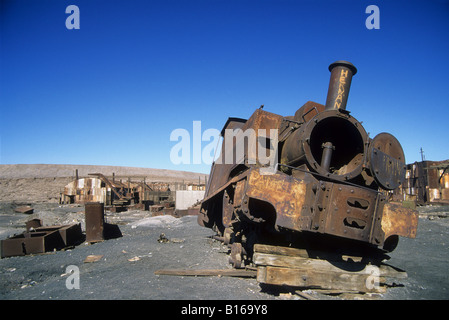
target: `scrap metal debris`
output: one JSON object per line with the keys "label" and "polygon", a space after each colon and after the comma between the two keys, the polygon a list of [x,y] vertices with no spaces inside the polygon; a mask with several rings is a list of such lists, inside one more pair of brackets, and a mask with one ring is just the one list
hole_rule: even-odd
{"label": "scrap metal debris", "polygon": [[164,233],[161,233],[157,241],[160,243],[170,243],[168,242],[175,243],[182,243],[186,240],[185,239],[177,238],[173,238],[169,239]]}
{"label": "scrap metal debris", "polygon": [[130,262],[133,262],[138,261],[141,259],[137,256],[134,257],[127,260]]}
{"label": "scrap metal debris", "polygon": [[101,203],[86,203],[85,209],[85,223],[86,231],[84,236],[81,227],[81,223],[73,223],[65,225],[61,225],[43,226],[42,219],[31,219],[25,223],[26,231],[21,234],[15,235],[0,241],[1,258],[15,256],[44,253],[56,250],[61,250],[73,247],[85,241],[89,243],[94,243],[100,241],[117,238],[122,236],[120,229],[117,225],[106,223],[104,217],[104,205]]}
{"label": "scrap metal debris", "polygon": [[166,237],[167,236],[163,233],[161,233],[157,241],[160,243],[167,243],[171,241]]}
{"label": "scrap metal debris", "polygon": [[83,262],[85,263],[89,263],[96,262],[102,259],[104,255],[88,255]]}
{"label": "scrap metal debris", "polygon": [[81,229],[81,223],[64,225],[54,226],[46,226],[32,227],[26,228],[30,231],[26,231],[21,234],[13,236],[1,241],[1,257],[21,256],[24,255],[44,253],[56,250],[61,250],[65,248],[75,246],[83,241],[83,237]]}

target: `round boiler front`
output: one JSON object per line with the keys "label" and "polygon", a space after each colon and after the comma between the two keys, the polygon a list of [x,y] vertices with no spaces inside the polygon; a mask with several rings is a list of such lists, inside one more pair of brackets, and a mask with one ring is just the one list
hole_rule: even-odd
{"label": "round boiler front", "polygon": [[340,110],[328,110],[318,114],[301,128],[287,139],[283,149],[281,158],[286,164],[296,166],[306,163],[310,169],[322,175],[339,180],[349,180],[359,175],[363,168],[363,164],[365,157],[365,148],[368,137],[362,125],[354,118],[350,116],[347,112]]}

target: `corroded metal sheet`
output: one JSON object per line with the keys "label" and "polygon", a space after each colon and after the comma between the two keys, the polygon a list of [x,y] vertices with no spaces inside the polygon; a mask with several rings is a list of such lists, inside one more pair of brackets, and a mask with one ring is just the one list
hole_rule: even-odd
{"label": "corroded metal sheet", "polygon": [[306,186],[303,182],[297,179],[280,174],[265,175],[261,175],[258,170],[252,170],[249,177],[247,191],[246,193],[249,197],[261,200],[266,201],[272,204],[276,211],[276,225],[293,229],[302,230],[301,225],[303,221],[301,217],[301,211],[305,200]]}
{"label": "corroded metal sheet", "polygon": [[91,202],[85,204],[85,214],[86,242],[93,242],[100,241],[104,240],[104,222],[105,224],[104,217],[104,204],[97,202]]}
{"label": "corroded metal sheet", "polygon": [[380,205],[378,199],[378,193],[372,190],[364,189],[349,185],[336,184],[332,184],[332,189],[329,196],[329,201],[326,209],[327,211],[325,226],[325,233],[373,243],[380,244],[383,240],[376,227],[377,223],[377,217],[382,213],[378,209]]}
{"label": "corroded metal sheet", "polygon": [[388,203],[384,207],[381,224],[383,230],[385,234],[385,239],[392,235],[396,235],[411,238],[415,238],[418,224],[418,212],[415,210],[408,209],[396,204]]}

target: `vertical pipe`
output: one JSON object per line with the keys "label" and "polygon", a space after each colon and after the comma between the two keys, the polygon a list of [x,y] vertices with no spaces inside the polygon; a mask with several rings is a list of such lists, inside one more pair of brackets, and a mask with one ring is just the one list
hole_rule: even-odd
{"label": "vertical pipe", "polygon": [[352,76],[356,74],[357,70],[353,64],[349,62],[340,60],[333,63],[329,66],[329,70],[331,74],[328,91],[325,108],[325,110],[340,109],[345,110],[349,93],[349,91],[352,79]]}
{"label": "vertical pipe", "polygon": [[329,172],[332,156],[333,151],[334,147],[332,143],[330,142],[325,142],[327,143],[323,143],[322,147],[323,149],[321,162],[320,166],[327,172]]}

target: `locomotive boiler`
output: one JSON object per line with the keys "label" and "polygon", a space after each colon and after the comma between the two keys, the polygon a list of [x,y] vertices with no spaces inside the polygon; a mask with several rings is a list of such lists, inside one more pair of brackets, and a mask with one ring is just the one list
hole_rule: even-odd
{"label": "locomotive boiler", "polygon": [[371,139],[360,122],[350,115],[346,107],[351,81],[357,70],[349,61],[336,61],[329,66],[331,76],[325,105],[308,101],[291,116],[283,116],[265,111],[262,107],[256,110],[249,119],[229,118],[220,134],[223,138],[220,156],[212,165],[209,179],[197,223],[216,231],[220,239],[231,248],[231,263],[237,268],[250,261],[254,243],[279,244],[295,247],[318,248],[322,250],[356,251],[361,255],[377,252],[390,252],[397,246],[399,236],[415,238],[418,220],[417,212],[389,201],[390,195],[405,179],[406,164],[403,150],[397,139],[389,133],[381,133]]}

